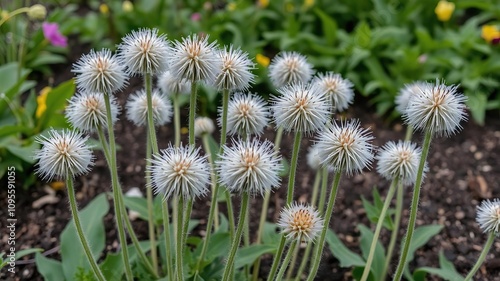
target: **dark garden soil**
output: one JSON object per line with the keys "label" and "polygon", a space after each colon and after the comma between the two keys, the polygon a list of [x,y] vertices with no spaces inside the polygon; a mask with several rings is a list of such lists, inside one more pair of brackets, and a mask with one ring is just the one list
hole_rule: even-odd
{"label": "dark garden soil", "polygon": [[[438,138],[433,141],[428,161],[430,169],[422,189],[417,225],[440,224],[444,226],[443,230],[416,253],[416,258],[411,264],[411,269],[424,266],[438,267],[438,252],[443,251],[446,257],[453,262],[459,272],[465,275],[475,262],[486,239],[486,235],[482,234],[475,221],[476,207],[483,199],[500,197],[500,118],[496,113],[487,118],[486,126],[479,126],[471,121],[465,123],[462,131],[450,138]],[[70,216],[65,190],[55,191],[56,202],[37,206],[41,198],[47,195],[47,186],[41,182],[27,191],[17,188],[17,250],[35,247],[44,248],[49,258],[59,258],[59,236]],[[384,197],[390,184],[381,178],[373,170],[342,179],[332,221],[330,226],[351,250],[358,252],[359,236],[358,223],[369,224],[361,202],[361,196],[371,199],[372,187],[377,186]],[[116,126],[116,137],[121,149],[118,153],[119,171],[123,188],[139,187],[144,191],[145,142],[146,136],[144,128],[136,128],[122,115]],[[374,109],[368,106],[366,100],[358,96],[354,105],[345,116],[349,118],[359,118],[364,126],[372,129],[376,138],[374,142],[378,147],[390,140],[398,140],[404,137],[405,129],[401,122],[386,123],[374,113]],[[97,195],[111,190],[107,166],[101,152],[97,152],[96,164],[91,173],[76,180],[77,198],[81,209]],[[305,138],[302,143],[295,194],[296,199],[308,201],[315,173],[307,167],[305,154],[312,139]],[[352,280],[350,270],[341,268],[338,261],[326,250],[317,280]],[[496,241],[477,276],[477,280],[500,280],[500,240]],[[36,271],[32,255],[21,260],[17,266],[16,280],[43,280]],[[284,202],[286,188],[282,187],[273,194],[268,215],[268,221],[275,221]],[[209,197],[196,202],[192,217],[201,220],[201,226],[192,234],[201,235],[206,222]],[[107,251],[114,251],[118,243],[112,213],[105,217],[107,236]],[[158,130],[159,147],[164,149],[173,137],[173,127],[167,126]],[[261,206],[261,198],[253,198],[251,206],[251,228],[256,229]],[[401,237],[406,229],[412,190],[407,189],[405,196],[405,208],[401,230]],[[284,135],[281,153],[288,159],[291,153],[292,135]],[[134,227],[140,239],[147,239],[146,222],[134,221]],[[0,242],[2,251],[7,248],[6,219],[1,219],[0,224],[1,233]],[[55,78],[56,84],[70,77],[68,66],[59,70],[64,76]],[[136,90],[142,86],[140,80],[132,79],[128,91]],[[264,277],[268,269],[271,257],[266,258],[261,273]],[[274,128],[266,128],[265,137],[273,139]],[[0,217],[6,218],[6,204],[2,203]],[[382,231],[382,239],[387,246],[389,232]],[[128,94],[120,94],[119,101],[123,107]],[[0,188],[0,198],[6,198],[6,188]],[[413,139],[421,143],[422,135],[418,132]],[[0,279],[11,278],[4,270],[0,275]],[[186,112],[183,112],[183,124],[187,125]],[[182,135],[185,143],[188,136]],[[439,280],[430,276],[429,280]],[[281,185],[286,186],[286,179]]]}

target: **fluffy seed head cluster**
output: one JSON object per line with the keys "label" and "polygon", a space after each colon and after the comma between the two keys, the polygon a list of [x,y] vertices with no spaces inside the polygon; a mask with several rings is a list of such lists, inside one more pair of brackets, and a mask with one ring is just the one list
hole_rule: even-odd
{"label": "fluffy seed head cluster", "polygon": [[424,88],[428,86],[425,82],[418,81],[406,85],[399,91],[395,99],[396,109],[402,116],[406,111],[406,109],[409,103],[411,98],[421,92]]}
{"label": "fluffy seed head cluster", "polygon": [[378,163],[377,169],[378,173],[387,179],[390,180],[397,178],[405,185],[410,185],[415,183],[422,151],[416,144],[408,141],[404,141],[394,142],[390,141],[383,146],[377,157]]}
{"label": "fluffy seed head cluster", "polygon": [[110,50],[104,48],[103,50],[96,52],[92,49],[89,54],[83,55],[73,66],[72,70],[76,75],[75,81],[78,88],[83,91],[88,92],[95,92],[107,94],[111,94],[123,88],[126,84],[127,76],[122,66],[116,56],[112,54]]}
{"label": "fluffy seed head cluster", "polygon": [[311,78],[313,74],[313,68],[311,64],[307,62],[306,57],[296,52],[282,52],[275,57],[272,61],[269,67],[269,76],[273,84],[276,88],[280,88],[290,84],[299,83],[307,83]]}
{"label": "fluffy seed head cluster", "polygon": [[281,211],[280,217],[277,223],[283,230],[282,231],[286,236],[287,239],[292,240],[297,240],[300,242],[305,242],[314,241],[323,228],[324,222],[318,211],[311,206],[308,205],[298,204],[294,202],[289,206],[285,208]]}
{"label": "fluffy seed head cluster", "polygon": [[308,134],[313,133],[323,128],[329,117],[329,104],[325,96],[318,92],[318,88],[308,84],[298,83],[283,87],[277,90],[282,95],[274,96],[272,100],[271,110],[276,124],[283,127],[287,131],[294,131]]}
{"label": "fluffy seed head cluster", "polygon": [[280,178],[279,174],[282,169],[281,158],[275,150],[273,145],[270,141],[259,142],[256,138],[251,141],[234,141],[231,147],[224,145],[224,152],[220,157],[216,164],[220,182],[228,188],[232,192],[238,192],[240,193],[247,192],[253,195],[259,194],[262,195],[267,191],[279,186],[280,182]]}
{"label": "fluffy seed head cluster", "polygon": [[460,130],[463,126],[459,125],[461,121],[466,119],[465,105],[466,97],[462,94],[457,92],[457,86],[447,86],[436,81],[436,84],[429,84],[410,99],[405,113],[403,117],[407,123],[418,130],[429,131],[433,134],[440,135],[449,136]]}
{"label": "fluffy seed head cluster", "polygon": [[324,156],[322,164],[331,166],[334,171],[343,171],[349,174],[360,172],[366,167],[370,167],[373,160],[373,146],[370,142],[374,139],[371,133],[368,129],[361,128],[358,119],[339,123],[335,122],[327,129],[319,134],[319,139],[316,145],[318,149]]}
{"label": "fluffy seed head cluster", "polygon": [[[147,115],[148,109],[147,96],[144,89],[138,91],[134,94],[130,96],[126,104],[127,118],[131,121],[137,126],[144,126],[147,122]],[[170,121],[172,114],[172,106],[169,100],[166,96],[155,89],[152,93],[152,100],[153,118],[155,126],[160,126],[164,125]]]}
{"label": "fluffy seed head cluster", "polygon": [[205,157],[199,155],[199,148],[195,149],[194,146],[186,146],[174,147],[170,145],[168,148],[161,151],[160,155],[154,155],[150,162],[150,166],[152,187],[155,193],[163,195],[164,200],[168,200],[174,196],[182,196],[186,199],[193,199],[205,195],[208,191],[207,187],[210,177],[209,167]]}
{"label": "fluffy seed head cluster", "polygon": [[327,96],[330,100],[335,111],[341,112],[347,109],[353,101],[354,97],[353,84],[349,80],[345,79],[340,75],[332,72],[329,72],[325,74],[322,73],[317,75],[311,83],[318,87],[320,92]]}
{"label": "fluffy seed head cluster", "polygon": [[183,38],[182,42],[176,41],[168,53],[169,68],[173,76],[179,78],[184,78],[190,81],[194,82],[203,80],[209,83],[213,82],[220,68],[221,62],[220,57],[217,55],[216,42],[208,43],[208,36],[199,37],[198,35],[194,34],[193,35]]}
{"label": "fluffy seed head cluster", "polygon": [[204,134],[211,134],[215,131],[215,127],[214,123],[211,118],[205,117],[197,117],[195,120],[195,136],[200,136]]}
{"label": "fluffy seed head cluster", "polygon": [[[229,134],[233,135],[248,136],[252,134],[260,135],[265,127],[268,123],[268,115],[269,113],[266,107],[266,102],[259,96],[251,94],[236,93],[231,99],[228,104],[227,129]],[[219,108],[219,115],[218,122],[221,127],[222,124],[222,108]]]}
{"label": "fluffy seed head cluster", "polygon": [[126,67],[129,74],[132,75],[158,74],[166,70],[168,66],[166,59],[167,55],[169,52],[169,44],[166,39],[166,34],[159,35],[157,29],[139,29],[128,34],[122,39],[122,43],[118,45],[119,58]]}
{"label": "fluffy seed head cluster", "polygon": [[[102,94],[98,93],[83,92],[76,95],[71,98],[66,109],[66,116],[73,127],[86,132],[94,132],[99,126],[103,129],[107,129],[107,118],[106,107],[104,97]],[[114,96],[109,95],[110,99],[112,123],[116,122],[119,109]]]}
{"label": "fluffy seed head cluster", "polygon": [[484,200],[481,204],[477,209],[477,215],[476,220],[483,232],[488,233],[494,232],[498,237],[500,234],[500,199],[497,198],[492,201],[488,200]]}
{"label": "fluffy seed head cluster", "polygon": [[231,46],[218,52],[221,62],[222,63],[215,80],[214,85],[218,90],[238,90],[243,91],[249,89],[250,83],[254,83],[254,76],[250,70],[254,68],[254,64],[248,57],[248,53],[244,52],[239,49],[235,49]]}
{"label": "fluffy seed head cluster", "polygon": [[65,179],[69,177],[73,177],[85,174],[90,171],[94,158],[92,152],[86,143],[88,137],[82,135],[74,131],[62,131],[50,130],[47,136],[41,136],[35,140],[42,145],[41,149],[36,151],[34,158],[38,161],[36,173],[44,179],[49,181],[55,178]]}
{"label": "fluffy seed head cluster", "polygon": [[159,76],[158,84],[159,88],[163,91],[161,92],[168,95],[179,94],[190,94],[191,90],[191,81],[181,78],[177,78],[172,75],[170,71],[166,71]]}
{"label": "fluffy seed head cluster", "polygon": [[307,159],[307,163],[310,168],[315,171],[319,170],[321,168],[322,164],[322,159],[320,155],[320,153],[317,147],[317,145],[313,145],[308,148]]}

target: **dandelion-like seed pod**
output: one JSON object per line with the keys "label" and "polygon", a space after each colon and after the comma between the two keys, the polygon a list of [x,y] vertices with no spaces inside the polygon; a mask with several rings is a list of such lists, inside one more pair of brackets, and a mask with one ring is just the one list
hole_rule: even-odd
{"label": "dandelion-like seed pod", "polygon": [[274,58],[269,66],[269,77],[272,83],[276,88],[280,88],[286,86],[290,84],[301,83],[307,83],[311,78],[313,74],[313,68],[311,64],[307,62],[306,57],[296,52],[281,52]]}
{"label": "dandelion-like seed pod", "polygon": [[[138,91],[129,97],[126,106],[127,118],[131,121],[137,126],[144,126],[147,122],[147,112],[148,110],[147,97],[145,89]],[[172,114],[172,106],[169,100],[166,95],[162,94],[157,90],[153,90],[151,98],[152,98],[152,105],[154,125],[159,126],[165,125],[166,123],[170,122]]]}
{"label": "dandelion-like seed pod", "polygon": [[477,209],[477,215],[476,220],[480,227],[483,232],[488,233],[494,232],[498,237],[500,234],[500,199],[497,198],[492,201],[488,200],[484,200],[481,204]]}
{"label": "dandelion-like seed pod", "polygon": [[103,49],[103,50],[96,52],[92,49],[89,54],[83,55],[73,66],[72,70],[76,75],[75,83],[80,90],[84,92],[91,92],[96,93],[111,94],[125,88],[128,78],[123,67],[118,58],[107,49]]}
{"label": "dandelion-like seed pod", "polygon": [[395,99],[396,109],[401,115],[404,115],[411,98],[421,92],[428,84],[425,82],[418,81],[408,84],[406,84],[398,93]]}
{"label": "dandelion-like seed pod", "polygon": [[49,181],[55,178],[65,179],[69,177],[73,177],[85,174],[89,172],[90,168],[93,164],[94,157],[91,150],[86,143],[88,136],[84,136],[77,132],[66,130],[62,131],[50,130],[47,136],[36,137],[36,142],[42,145],[41,149],[36,151],[34,158],[38,160],[36,172],[43,179]]}
{"label": "dandelion-like seed pod", "polygon": [[170,71],[166,71],[161,74],[158,80],[158,86],[161,90],[163,94],[169,95],[178,94],[190,94],[192,85],[190,80],[184,79],[180,79],[173,76]]}
{"label": "dandelion-like seed pod", "polygon": [[299,242],[307,242],[314,241],[321,231],[324,225],[324,221],[317,210],[311,206],[302,204],[298,204],[295,202],[282,210],[277,225],[282,228],[282,234],[283,232],[288,240],[296,240]]}
{"label": "dandelion-like seed pod", "polygon": [[219,90],[229,90],[233,91],[235,90],[244,91],[249,88],[250,84],[254,82],[254,76],[250,71],[256,66],[248,57],[248,53],[244,52],[239,49],[235,49],[232,45],[230,47],[218,52],[218,54],[222,63],[218,73],[214,82],[214,86]]}
{"label": "dandelion-like seed pod", "polygon": [[[102,94],[98,93],[83,92],[76,95],[71,98],[66,109],[66,117],[73,127],[85,132],[95,132],[99,126],[100,127],[105,130],[107,129],[107,118],[106,107],[104,97]],[[119,111],[119,107],[114,96],[110,95],[111,115],[113,125],[116,122]]]}
{"label": "dandelion-like seed pod", "polygon": [[197,117],[195,120],[195,136],[201,136],[204,134],[211,134],[215,131],[215,127],[214,123],[212,119],[207,117]]}
{"label": "dandelion-like seed pod", "polygon": [[[268,109],[266,107],[266,102],[259,96],[250,93],[246,94],[242,93],[237,93],[233,95],[228,104],[227,125],[228,133],[232,135],[247,136],[254,134],[257,135],[261,135],[265,127],[269,121],[268,117],[269,113]],[[218,124],[222,127],[222,107],[219,107],[219,113]]]}
{"label": "dandelion-like seed pod", "polygon": [[317,87],[320,92],[328,97],[333,107],[334,111],[341,112],[347,109],[349,105],[353,103],[354,96],[354,92],[352,88],[354,86],[348,79],[344,79],[341,75],[331,72],[324,74],[322,73],[315,77],[311,83]]}
{"label": "dandelion-like seed pod", "polygon": [[[408,141],[404,141],[394,142],[390,141],[383,146],[379,152],[378,156],[376,157],[378,161],[377,172],[384,177],[389,180],[399,179],[405,185],[410,185],[415,183],[417,176],[418,169],[422,152],[422,149],[415,144]],[[427,164],[423,170],[427,171]]]}

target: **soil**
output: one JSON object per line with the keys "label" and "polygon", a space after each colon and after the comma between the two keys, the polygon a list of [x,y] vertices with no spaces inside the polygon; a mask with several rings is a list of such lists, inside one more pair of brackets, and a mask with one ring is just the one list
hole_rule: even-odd
{"label": "soil", "polygon": [[[475,220],[476,208],[483,199],[500,197],[500,164],[500,119],[498,115],[490,115],[485,126],[480,126],[471,121],[464,123],[462,131],[449,138],[437,138],[433,140],[428,160],[430,169],[422,188],[417,225],[440,224],[444,226],[443,230],[417,251],[415,259],[410,265],[412,269],[425,266],[438,267],[438,254],[441,250],[461,274],[465,275],[475,263],[486,240],[486,235],[481,232]],[[65,190],[55,191],[55,198],[59,201],[38,207],[35,202],[47,194],[47,185],[41,182],[36,186],[28,190],[17,189],[17,250],[37,247],[45,249],[45,254],[51,258],[59,258],[59,236],[70,217]],[[376,186],[383,197],[387,192],[389,183],[382,179],[373,169],[362,174],[342,178],[332,221],[330,226],[351,250],[359,252],[359,235],[358,224],[369,224],[360,197],[371,199],[372,189]],[[118,151],[119,171],[123,188],[140,187],[144,190],[145,142],[145,130],[132,125],[122,113],[116,127],[117,143],[123,148]],[[405,127],[401,122],[388,123],[378,116],[363,97],[357,96],[355,104],[346,112],[346,118],[360,118],[363,127],[371,127],[376,138],[373,144],[380,146],[391,140],[404,139]],[[96,164],[91,173],[76,180],[77,198],[81,209],[97,195],[111,190],[108,172],[102,153],[96,151],[97,159]],[[308,200],[315,173],[306,165],[306,152],[313,138],[303,138],[294,199]],[[337,260],[326,250],[317,280],[351,280],[352,276],[350,268],[341,268]],[[477,280],[500,280],[500,241],[496,241],[477,275]],[[43,280],[36,270],[32,254],[18,262],[16,280]],[[275,192],[272,198],[268,216],[268,221],[275,221],[284,202],[286,188],[282,187]],[[203,232],[209,201],[208,197],[196,203],[192,218],[201,219],[201,226],[192,234],[199,235]],[[107,236],[107,251],[114,251],[118,243],[112,213],[105,217]],[[164,149],[173,138],[173,127],[165,126],[158,130],[159,147]],[[254,198],[251,203],[251,229],[256,228],[261,206],[261,198]],[[409,187],[405,194],[405,205],[401,230],[401,237],[406,229],[411,193]],[[281,153],[289,159],[293,140],[292,135],[284,135]],[[66,73],[62,76],[55,76],[55,84],[71,78],[68,65],[57,68],[55,73]],[[140,239],[147,239],[145,221],[134,221],[134,226]],[[2,250],[7,246],[6,220],[0,220]],[[131,92],[141,87],[141,80],[133,78],[127,90]],[[272,257],[266,257],[260,274],[265,277]],[[274,128],[266,128],[265,137],[274,140]],[[118,98],[121,105],[125,103],[128,93],[121,93]],[[383,231],[381,239],[387,244],[390,233]],[[422,143],[422,134],[416,133],[413,140]],[[6,218],[6,207],[1,207],[0,217]],[[6,188],[1,188],[0,198],[6,198]],[[11,278],[3,269],[0,279]],[[183,112],[183,124],[187,125],[186,112]],[[187,141],[187,136],[183,134],[183,142]],[[440,280],[429,276],[428,280]],[[285,179],[282,186],[287,184]]]}

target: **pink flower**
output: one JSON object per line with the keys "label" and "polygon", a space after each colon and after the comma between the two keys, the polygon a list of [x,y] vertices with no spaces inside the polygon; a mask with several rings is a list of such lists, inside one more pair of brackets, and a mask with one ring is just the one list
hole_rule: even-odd
{"label": "pink flower", "polygon": [[45,22],[42,24],[42,28],[44,36],[52,45],[62,47],[66,47],[67,45],[67,38],[60,33],[58,23],[53,23]]}
{"label": "pink flower", "polygon": [[195,22],[200,21],[201,19],[201,14],[199,13],[193,13],[191,16],[191,20]]}

